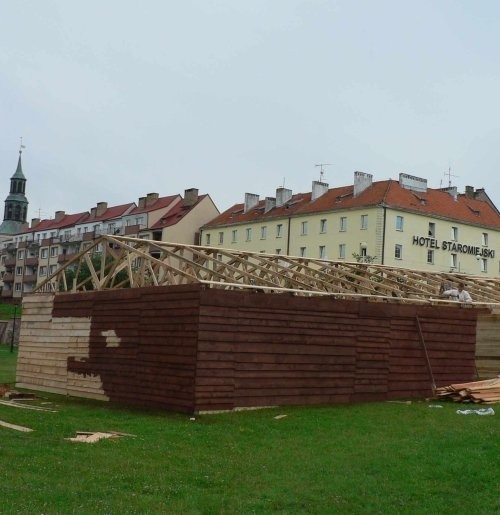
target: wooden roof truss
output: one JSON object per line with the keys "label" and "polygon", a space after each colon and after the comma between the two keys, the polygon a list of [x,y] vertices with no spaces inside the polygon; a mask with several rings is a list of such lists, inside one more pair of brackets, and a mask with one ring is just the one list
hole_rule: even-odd
{"label": "wooden roof truss", "polygon": [[[244,288],[270,292],[291,292],[298,295],[326,295],[344,298],[368,297],[372,300],[391,300],[405,302],[449,302],[438,295],[441,283],[447,283],[454,287],[461,281],[465,282],[476,304],[500,304],[500,278],[483,277],[455,273],[420,271],[371,263],[320,260],[311,258],[248,252],[217,248],[140,239],[131,237],[103,235],[83,251],[73,257],[60,269],[40,284],[36,291],[62,291],[71,292],[131,287],[201,283],[213,288],[235,289]],[[86,267],[87,274],[80,273]]]}

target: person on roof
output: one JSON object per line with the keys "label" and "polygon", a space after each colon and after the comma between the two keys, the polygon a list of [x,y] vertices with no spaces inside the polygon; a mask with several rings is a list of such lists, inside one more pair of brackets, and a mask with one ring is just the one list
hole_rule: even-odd
{"label": "person on roof", "polygon": [[447,287],[446,289],[442,284],[440,292],[441,296],[446,296],[451,298],[459,302],[467,303],[471,303],[472,301],[471,295],[464,288],[465,284],[461,281],[458,285],[457,289]]}

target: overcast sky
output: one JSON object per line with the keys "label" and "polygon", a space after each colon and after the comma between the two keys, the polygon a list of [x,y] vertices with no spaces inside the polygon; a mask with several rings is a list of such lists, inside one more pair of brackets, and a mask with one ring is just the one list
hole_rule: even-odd
{"label": "overcast sky", "polygon": [[397,179],[400,171],[427,178],[429,187],[448,186],[447,171],[451,166],[451,185],[483,187],[500,208],[500,125],[500,3],[496,0],[469,1],[335,0],[84,0],[0,0],[0,202],[4,200],[17,163],[20,135],[24,142],[23,167],[27,179],[28,217],[52,218],[55,211],[84,212],[101,200],[113,205],[131,202],[151,191],[167,196],[193,187],[210,194],[221,211],[242,200],[246,191],[270,197],[283,183],[295,192],[311,191],[311,181],[320,177],[317,163],[329,163],[324,179],[331,187],[352,184],[354,170],[372,173],[375,180]]}

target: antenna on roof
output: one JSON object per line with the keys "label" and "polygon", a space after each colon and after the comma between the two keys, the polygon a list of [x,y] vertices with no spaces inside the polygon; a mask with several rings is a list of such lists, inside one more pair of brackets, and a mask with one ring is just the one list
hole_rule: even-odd
{"label": "antenna on roof", "polygon": [[323,182],[324,175],[325,173],[323,169],[323,167],[333,165],[330,163],[319,163],[314,165],[316,167],[320,167],[320,176],[319,181],[322,182]]}
{"label": "antenna on roof", "polygon": [[448,187],[451,187],[451,177],[460,177],[457,175],[455,175],[451,173],[451,167],[449,167],[448,171],[443,174],[446,176],[448,176]]}

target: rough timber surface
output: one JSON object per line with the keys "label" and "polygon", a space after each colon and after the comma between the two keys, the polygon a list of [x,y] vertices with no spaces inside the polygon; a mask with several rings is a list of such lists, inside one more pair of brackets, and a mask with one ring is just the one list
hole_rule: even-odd
{"label": "rough timber surface", "polygon": [[310,297],[237,290],[210,289],[198,284],[135,288],[68,294],[34,295],[26,298],[23,306],[17,384],[28,388],[187,412],[282,404],[342,403],[394,399],[419,398],[431,395],[432,387],[475,380],[476,322],[481,310],[461,308],[447,305],[391,304],[323,297]]}
{"label": "rough timber surface", "polygon": [[492,313],[482,314],[478,317],[477,332],[476,362],[479,378],[484,379],[494,378],[500,375],[500,309],[496,309]]}

